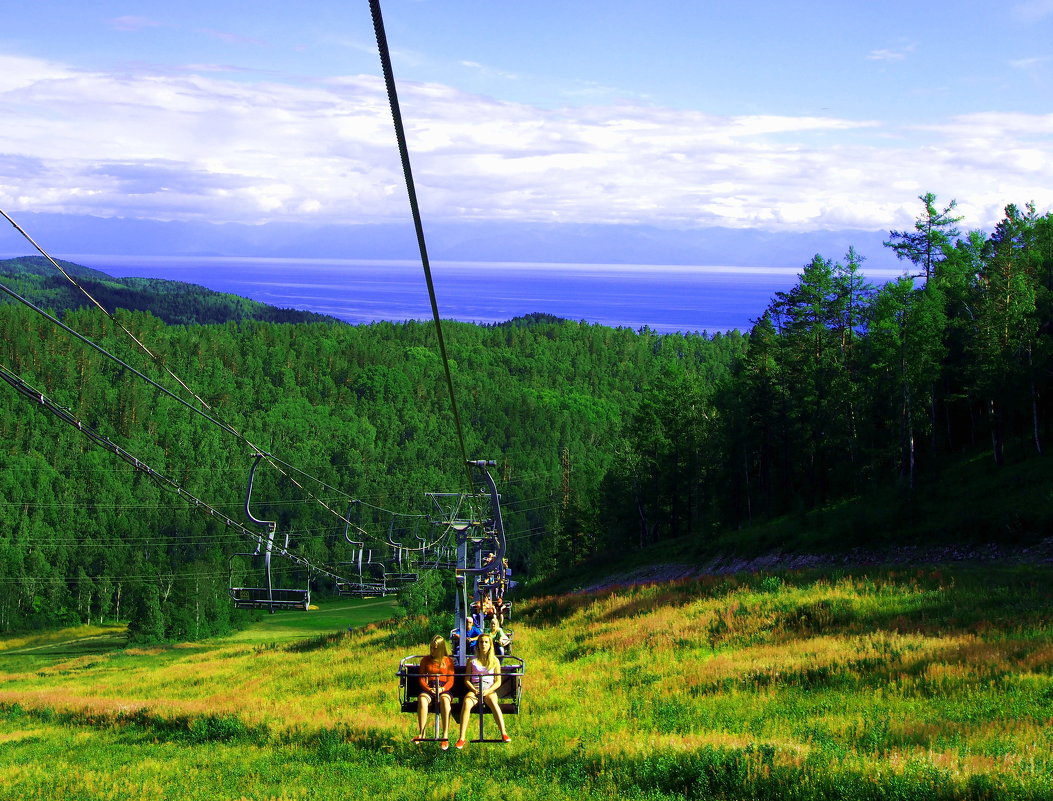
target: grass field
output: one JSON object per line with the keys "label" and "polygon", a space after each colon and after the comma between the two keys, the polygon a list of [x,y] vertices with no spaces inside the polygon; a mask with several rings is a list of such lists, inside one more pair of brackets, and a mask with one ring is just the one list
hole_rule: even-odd
{"label": "grass field", "polygon": [[398,714],[396,668],[401,656],[422,652],[430,631],[418,621],[376,622],[391,610],[380,606],[269,616],[233,638],[152,648],[125,648],[114,630],[67,631],[0,644],[0,799],[335,799],[340,798],[513,799],[1053,799],[1053,570],[1035,567],[975,569],[943,567],[911,570],[740,576],[520,601],[516,607],[516,653],[528,662],[522,714],[509,719],[510,745],[470,744],[463,752],[411,745],[412,716]]}

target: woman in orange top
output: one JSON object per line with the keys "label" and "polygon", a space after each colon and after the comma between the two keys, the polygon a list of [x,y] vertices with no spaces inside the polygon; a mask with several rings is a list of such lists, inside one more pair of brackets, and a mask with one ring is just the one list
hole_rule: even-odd
{"label": "woman in orange top", "polygon": [[445,639],[440,635],[436,635],[431,639],[430,654],[421,660],[419,668],[420,691],[417,710],[419,733],[412,741],[418,743],[425,739],[425,731],[429,706],[434,699],[438,701],[442,732],[441,746],[444,751],[449,748],[448,733],[451,710],[451,698],[449,693],[454,683],[454,663],[448,654]]}

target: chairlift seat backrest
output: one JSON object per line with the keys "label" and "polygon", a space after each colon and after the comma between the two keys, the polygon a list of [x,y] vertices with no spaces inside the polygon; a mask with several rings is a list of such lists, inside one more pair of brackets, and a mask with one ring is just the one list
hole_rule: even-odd
{"label": "chairlift seat backrest", "polygon": [[310,606],[310,589],[269,589],[265,587],[232,587],[229,592],[236,608],[247,609],[283,609],[308,611]]}
{"label": "chairlift seat backrest", "polygon": [[[521,683],[523,672],[523,660],[517,657],[505,657],[502,663],[502,683],[496,692],[500,702],[500,707],[503,714],[518,714],[520,705]],[[415,713],[417,709],[417,699],[420,694],[419,672],[419,663],[412,663],[404,660],[399,669],[401,712]],[[464,667],[456,667],[454,685],[450,693],[453,711],[459,716],[461,703],[467,692],[465,680],[468,670]],[[477,704],[472,713],[492,714],[486,704]],[[419,659],[423,657],[413,656],[406,659]]]}

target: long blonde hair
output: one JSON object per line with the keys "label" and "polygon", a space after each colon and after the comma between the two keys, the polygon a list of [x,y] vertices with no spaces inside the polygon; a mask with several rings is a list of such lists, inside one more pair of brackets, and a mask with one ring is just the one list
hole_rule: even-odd
{"label": "long blonde hair", "polygon": [[430,655],[433,660],[440,663],[449,657],[446,641],[442,635],[435,635],[432,639],[430,645]]}
{"label": "long blonde hair", "polygon": [[496,641],[505,633],[500,623],[496,614],[495,614],[490,617],[490,634]]}
{"label": "long blonde hair", "polygon": [[[496,674],[500,674],[501,667],[501,663],[494,650],[493,637],[489,634],[483,633],[477,640],[475,652],[475,658],[486,671]],[[484,640],[486,644],[484,648]]]}

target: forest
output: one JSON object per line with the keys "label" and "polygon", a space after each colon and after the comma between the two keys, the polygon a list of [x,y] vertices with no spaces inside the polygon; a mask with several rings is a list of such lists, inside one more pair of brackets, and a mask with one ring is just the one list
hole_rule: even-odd
{"label": "forest", "polygon": [[[470,458],[495,459],[514,572],[537,580],[599,554],[630,551],[684,538],[697,542],[890,487],[907,504],[957,459],[982,452],[995,466],[1041,455],[1052,419],[1047,393],[1053,356],[1053,215],[1010,204],[993,232],[961,231],[954,207],[927,193],[913,229],[890,232],[887,244],[904,262],[904,276],[877,288],[865,280],[862,254],[816,255],[804,265],[795,288],[772,298],[749,332],[675,335],[570,322],[538,314],[493,326],[443,323]],[[241,515],[251,454],[250,442],[300,469],[296,482],[273,471],[259,477],[253,502],[290,535],[290,548],[333,566],[349,559],[341,514],[356,499],[355,526],[382,540],[403,513],[427,513],[427,493],[463,490],[464,477],[433,325],[413,322],[364,325],[238,317],[207,324],[132,303],[113,316],[31,294],[52,278],[22,275],[18,293],[59,313],[64,323],[167,387],[172,373],[188,383],[166,395],[18,302],[0,304],[1,365],[94,430],[232,517]],[[6,388],[0,395],[0,436],[6,456],[0,478],[0,633],[36,626],[125,620],[137,640],[195,639],[239,624],[226,592],[247,542],[33,402]],[[1044,527],[1024,511],[995,528],[933,533],[978,541],[1028,539]],[[149,346],[150,358],[137,351],[124,329]],[[225,425],[215,425],[188,407],[206,408]],[[869,531],[871,539],[894,541],[894,530]],[[288,568],[282,581],[308,581]],[[315,576],[316,593],[333,589]]]}
{"label": "forest", "polygon": [[200,286],[172,280],[144,278],[115,278],[103,272],[63,260],[51,261],[40,255],[0,260],[0,280],[7,289],[1,300],[11,302],[13,293],[59,316],[70,310],[95,306],[89,295],[104,308],[145,311],[169,324],[207,324],[246,319],[253,319],[274,322],[336,322],[333,318],[311,312],[279,308],[227,293],[216,292]]}

